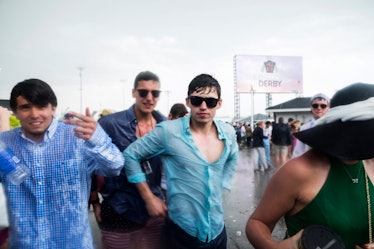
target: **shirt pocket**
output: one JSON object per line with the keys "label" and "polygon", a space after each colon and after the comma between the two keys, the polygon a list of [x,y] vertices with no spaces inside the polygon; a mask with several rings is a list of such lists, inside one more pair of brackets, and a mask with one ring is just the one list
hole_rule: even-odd
{"label": "shirt pocket", "polygon": [[69,185],[73,185],[80,181],[81,177],[81,165],[82,163],[75,159],[68,159],[70,160],[66,160],[60,161],[55,163],[53,168],[52,171],[53,172],[52,177],[57,184],[62,183]]}
{"label": "shirt pocket", "polygon": [[79,161],[72,159],[56,162],[52,170],[52,176],[51,183],[49,187],[54,190],[52,192],[48,191],[47,192],[52,195],[50,198],[54,198],[58,197],[59,200],[55,200],[58,202],[62,202],[61,205],[64,205],[68,200],[73,202],[80,199],[80,193],[82,189],[80,169],[79,165]]}

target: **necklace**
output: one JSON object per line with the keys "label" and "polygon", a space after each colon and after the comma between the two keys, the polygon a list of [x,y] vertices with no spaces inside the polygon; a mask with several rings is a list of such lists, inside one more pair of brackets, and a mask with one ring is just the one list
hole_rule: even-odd
{"label": "necklace", "polygon": [[369,189],[368,176],[366,170],[365,172],[365,179],[366,191],[367,197],[368,211],[368,215],[369,233],[369,243],[373,243],[372,230],[372,220],[371,207],[370,194]]}
{"label": "necklace", "polygon": [[354,179],[352,176],[345,166],[344,164],[343,167],[344,168],[346,173],[347,173],[351,180],[353,184],[357,184],[359,182],[359,178],[362,167],[362,165],[360,165],[357,175],[356,179],[355,177]]}

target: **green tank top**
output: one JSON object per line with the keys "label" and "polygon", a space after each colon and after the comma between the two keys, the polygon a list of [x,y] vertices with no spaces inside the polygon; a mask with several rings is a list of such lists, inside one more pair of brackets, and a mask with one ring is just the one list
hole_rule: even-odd
{"label": "green tank top", "polygon": [[[362,245],[369,242],[368,208],[365,179],[365,174],[362,161],[354,165],[346,165],[336,159],[330,159],[331,164],[331,168],[326,181],[317,195],[313,200],[295,215],[285,217],[287,229],[287,235],[292,236],[302,229],[313,224],[323,225],[331,228],[340,235],[344,242],[347,249],[354,248],[354,245]],[[374,207],[374,198],[373,185],[368,178],[370,191],[372,210]],[[351,178],[358,178],[358,183],[352,183]]]}

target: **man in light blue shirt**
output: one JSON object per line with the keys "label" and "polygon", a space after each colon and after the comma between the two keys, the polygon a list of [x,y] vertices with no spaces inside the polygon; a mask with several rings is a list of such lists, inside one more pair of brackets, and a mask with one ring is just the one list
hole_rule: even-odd
{"label": "man in light blue shirt", "polygon": [[[214,119],[216,111],[222,106],[221,89],[218,81],[208,74],[202,74],[195,77],[190,83],[186,100],[186,104],[190,109],[190,116],[160,123],[147,135],[135,141],[124,152],[126,173],[130,182],[135,183],[139,192],[146,203],[149,214],[153,216],[167,216],[166,229],[166,248],[190,249],[195,248],[213,248],[226,249],[227,240],[223,214],[222,200],[223,188],[231,189],[230,182],[234,173],[238,155],[238,148],[234,128],[230,125]],[[152,193],[146,181],[145,174],[139,163],[143,160],[158,155],[162,158],[167,181],[167,205]]]}
{"label": "man in light blue shirt", "polygon": [[69,119],[59,123],[54,116],[57,105],[57,99],[53,91],[47,83],[37,79],[30,79],[19,83],[12,89],[10,101],[10,105],[13,112],[20,121],[21,127],[0,134],[0,138],[30,170],[31,174],[19,185],[14,185],[0,172],[0,179],[3,183],[8,202],[9,220],[10,225],[9,248],[14,249],[49,249],[53,248],[80,249],[92,249],[93,245],[91,232],[88,217],[88,201],[90,190],[91,176],[93,172],[104,175],[111,176],[118,175],[124,163],[123,156],[104,131],[91,116],[87,107],[85,115],[72,112],[68,115]]}

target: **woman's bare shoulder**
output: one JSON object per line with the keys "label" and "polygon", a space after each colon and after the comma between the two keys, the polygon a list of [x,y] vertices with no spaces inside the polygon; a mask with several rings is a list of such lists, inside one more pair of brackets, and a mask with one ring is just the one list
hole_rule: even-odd
{"label": "woman's bare shoulder", "polygon": [[329,159],[327,155],[321,152],[314,150],[309,150],[309,151],[298,157],[291,159],[284,164],[279,170],[279,172],[283,172],[283,174],[291,175],[295,177],[303,177],[301,178],[307,177],[308,179],[310,173],[316,174],[321,171],[324,172],[328,171],[330,163],[329,164]]}

